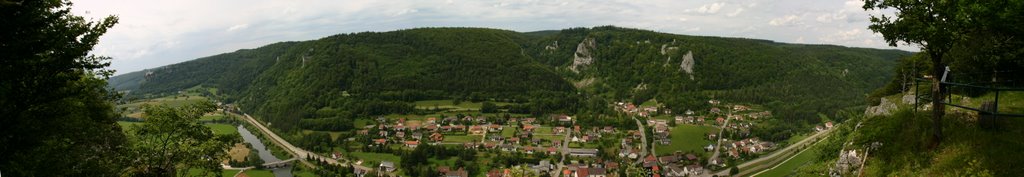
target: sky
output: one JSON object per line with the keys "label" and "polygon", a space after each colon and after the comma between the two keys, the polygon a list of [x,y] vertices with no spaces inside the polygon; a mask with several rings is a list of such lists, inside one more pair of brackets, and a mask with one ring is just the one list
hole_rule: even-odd
{"label": "sky", "polygon": [[918,51],[917,46],[890,47],[880,35],[869,30],[869,15],[884,13],[863,11],[861,0],[709,0],[605,0],[583,1],[551,0],[390,0],[383,1],[362,0],[80,0],[73,1],[72,10],[75,14],[96,20],[114,14],[121,20],[102,37],[91,54],[112,57],[111,68],[120,74],[177,63],[207,56],[258,47],[278,42],[313,40],[336,34],[369,31],[387,31],[423,27],[478,27],[502,29],[524,32],[610,25],[686,35],[734,37],[764,39],[787,43],[828,44],[847,46]]}

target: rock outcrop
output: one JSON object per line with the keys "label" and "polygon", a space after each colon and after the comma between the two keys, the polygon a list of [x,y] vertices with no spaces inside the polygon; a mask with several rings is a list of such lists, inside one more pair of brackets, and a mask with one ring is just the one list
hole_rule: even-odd
{"label": "rock outcrop", "polygon": [[881,98],[880,104],[877,106],[871,106],[866,109],[863,115],[870,116],[890,115],[897,109],[897,105],[894,103],[885,98]]}
{"label": "rock outcrop", "polygon": [[691,80],[695,80],[692,74],[693,72],[694,60],[692,51],[688,51],[682,58],[682,63],[681,61],[680,67],[681,71],[682,71],[689,75]]}
{"label": "rock outcrop", "polygon": [[595,39],[591,38],[586,38],[578,45],[574,57],[573,62],[570,68],[572,71],[577,73],[584,67],[590,65],[593,61],[593,52],[596,48],[596,43]]}

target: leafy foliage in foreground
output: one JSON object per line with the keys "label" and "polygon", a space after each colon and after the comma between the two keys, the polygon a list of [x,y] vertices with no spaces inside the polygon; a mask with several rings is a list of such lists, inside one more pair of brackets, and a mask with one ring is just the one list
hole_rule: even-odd
{"label": "leafy foliage in foreground", "polygon": [[105,69],[108,58],[88,55],[93,46],[98,42],[98,38],[117,22],[117,18],[112,16],[93,21],[71,14],[70,2],[58,0],[40,0],[36,1],[0,1],[0,37],[0,109],[0,171],[6,176],[115,176],[120,168],[120,157],[126,139],[115,122],[118,115],[113,111],[112,99],[116,98],[107,92],[105,79],[113,72]]}

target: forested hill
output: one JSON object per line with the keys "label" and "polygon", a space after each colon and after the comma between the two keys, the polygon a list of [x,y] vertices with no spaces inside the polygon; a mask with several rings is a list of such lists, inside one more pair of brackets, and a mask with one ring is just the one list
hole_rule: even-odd
{"label": "forested hill", "polygon": [[299,125],[300,117],[344,121],[353,117],[413,111],[409,101],[452,98],[471,100],[491,99],[519,103],[535,114],[559,112],[576,113],[599,111],[613,100],[644,100],[655,98],[675,110],[696,109],[708,98],[764,104],[798,118],[812,117],[819,112],[831,113],[841,108],[863,104],[863,97],[869,90],[879,87],[890,78],[897,58],[911,54],[903,51],[851,48],[836,46],[784,44],[764,40],[687,36],[613,27],[598,27],[524,33],[503,30],[472,28],[425,28],[383,32],[368,32],[336,35],[310,41],[277,43],[116,76],[110,79],[110,86],[129,93],[129,98],[163,95],[198,86],[216,88],[224,101],[238,103],[250,113],[255,113],[285,129]]}
{"label": "forested hill", "polygon": [[900,58],[912,54],[906,51],[857,48],[827,45],[810,45],[777,43],[765,40],[715,37],[688,36],[614,27],[598,27],[569,29],[534,40],[529,49],[531,56],[541,62],[553,67],[583,91],[610,98],[627,99],[638,103],[648,99],[655,98],[673,110],[700,109],[711,98],[732,102],[761,104],[769,107],[777,113],[778,117],[816,121],[818,112],[830,115],[841,109],[864,104],[864,95],[887,82],[892,76],[892,69]]}

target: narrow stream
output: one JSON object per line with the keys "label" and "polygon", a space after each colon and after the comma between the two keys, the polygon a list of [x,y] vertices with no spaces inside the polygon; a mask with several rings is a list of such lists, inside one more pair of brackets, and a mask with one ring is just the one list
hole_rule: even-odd
{"label": "narrow stream", "polygon": [[[252,145],[252,147],[258,151],[259,156],[265,163],[282,161],[282,160],[274,156],[266,147],[261,141],[260,139],[253,134],[243,126],[239,125],[237,128],[239,133],[242,137],[244,141]],[[292,177],[291,166],[286,167],[271,169],[276,177]]]}

